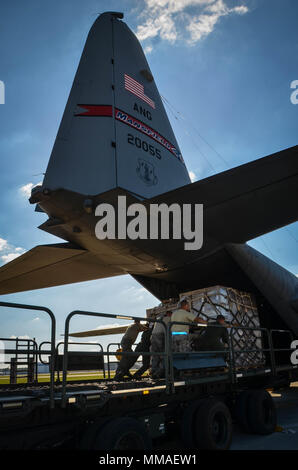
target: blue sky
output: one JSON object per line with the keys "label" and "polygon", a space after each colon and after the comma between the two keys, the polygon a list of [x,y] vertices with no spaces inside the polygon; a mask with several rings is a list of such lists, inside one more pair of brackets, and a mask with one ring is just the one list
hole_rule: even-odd
{"label": "blue sky", "polygon": [[[44,1],[30,0],[23,1],[2,2],[0,18],[0,80],[5,83],[5,104],[0,106],[0,265],[38,244],[58,242],[56,238],[37,229],[46,217],[36,212],[26,199],[31,186],[39,183],[45,170],[87,34],[97,15],[105,11],[124,11],[124,20],[140,39],[160,92],[170,104],[167,111],[186,163],[193,179],[197,180],[297,144],[298,126],[298,106],[291,103],[291,82],[298,79],[298,34],[297,29],[298,3],[294,0],[102,0],[60,0]],[[47,306],[53,310],[58,319],[58,334],[63,333],[63,321],[67,313],[74,309],[133,314],[144,317],[146,308],[156,305],[157,300],[128,276],[4,296],[0,300]],[[298,224],[296,223],[250,242],[251,245],[292,272],[298,275]],[[43,340],[48,338],[48,323],[41,314],[5,310],[1,311],[1,336],[25,335]],[[73,323],[73,330],[99,326],[100,320],[76,319]]]}

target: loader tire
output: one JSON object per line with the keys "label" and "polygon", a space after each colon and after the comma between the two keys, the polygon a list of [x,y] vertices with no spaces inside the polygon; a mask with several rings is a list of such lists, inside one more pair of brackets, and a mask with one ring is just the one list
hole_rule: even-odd
{"label": "loader tire", "polygon": [[275,404],[273,399],[269,393],[264,390],[257,390],[250,395],[248,402],[248,418],[251,430],[255,434],[264,435],[272,434],[275,430],[277,422],[277,416]]}
{"label": "loader tire", "polygon": [[93,450],[150,450],[152,447],[151,439],[144,425],[136,419],[128,417],[121,417],[110,420],[98,433],[95,438],[93,445]]}
{"label": "loader tire", "polygon": [[195,430],[194,435],[196,448],[202,450],[225,450],[229,449],[231,444],[233,431],[232,420],[230,412],[227,406],[221,401],[214,399],[204,400],[204,406],[199,407],[196,413],[195,422]]}

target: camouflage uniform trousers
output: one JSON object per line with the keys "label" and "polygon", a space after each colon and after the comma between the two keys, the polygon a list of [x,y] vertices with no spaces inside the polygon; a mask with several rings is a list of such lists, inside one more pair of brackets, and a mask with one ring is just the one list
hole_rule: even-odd
{"label": "camouflage uniform trousers", "polygon": [[[150,355],[142,355],[142,366],[137,370],[133,376],[133,378],[140,378],[144,372],[148,370],[150,366]],[[136,352],[146,352],[146,349],[142,343],[140,343],[136,346],[135,351]],[[139,356],[140,355],[137,355],[134,363],[138,360]]]}
{"label": "camouflage uniform trousers", "polygon": [[[164,333],[155,333],[157,334],[152,334],[151,339],[151,343],[150,352],[164,352]],[[164,360],[162,356],[154,355],[152,356],[151,357],[151,362],[152,374],[159,374],[163,372],[164,368]]]}
{"label": "camouflage uniform trousers", "polygon": [[179,335],[172,334],[172,348],[173,352],[188,352],[192,351],[190,339],[188,334],[177,334]]}
{"label": "camouflage uniform trousers", "polygon": [[[130,376],[129,370],[135,362],[138,356],[139,355],[133,356],[135,355],[122,355],[115,374],[115,378],[121,378],[125,375],[129,375]],[[132,349],[132,341],[125,339],[121,341],[121,345],[122,351],[123,353],[128,352],[133,352]]]}

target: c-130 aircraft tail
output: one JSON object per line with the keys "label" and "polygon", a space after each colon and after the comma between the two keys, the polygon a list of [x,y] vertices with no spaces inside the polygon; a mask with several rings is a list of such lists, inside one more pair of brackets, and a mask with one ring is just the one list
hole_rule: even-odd
{"label": "c-130 aircraft tail", "polygon": [[62,188],[84,194],[95,195],[119,187],[141,197],[149,198],[191,182],[179,148],[167,116],[159,93],[140,43],[124,22],[119,20],[119,14],[105,13],[96,20],[89,33],[74,80],[45,176],[43,186],[51,190]]}

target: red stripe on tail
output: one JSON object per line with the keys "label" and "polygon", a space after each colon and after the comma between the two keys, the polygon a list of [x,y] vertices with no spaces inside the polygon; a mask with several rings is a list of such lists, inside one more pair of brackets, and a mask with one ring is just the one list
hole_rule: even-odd
{"label": "red stripe on tail", "polygon": [[91,105],[79,104],[76,106],[86,109],[86,111],[82,113],[75,114],[75,116],[97,116],[112,117],[113,115],[113,110],[111,105]]}

